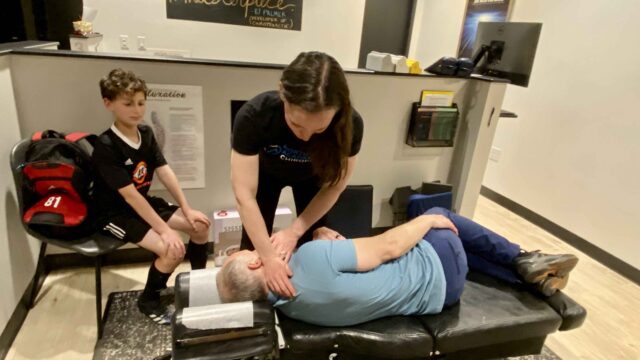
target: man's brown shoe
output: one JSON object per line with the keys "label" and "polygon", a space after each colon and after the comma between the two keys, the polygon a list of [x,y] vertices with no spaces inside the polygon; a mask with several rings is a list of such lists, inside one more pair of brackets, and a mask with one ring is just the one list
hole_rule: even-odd
{"label": "man's brown shoe", "polygon": [[561,277],[552,276],[545,279],[540,283],[536,284],[536,289],[546,296],[550,296],[554,294],[559,290],[563,289],[568,284],[569,274]]}
{"label": "man's brown shoe", "polygon": [[514,264],[518,272],[527,283],[536,284],[540,283],[549,277],[566,277],[572,269],[576,266],[578,259],[575,255],[569,254],[560,254],[554,255],[537,252],[527,252],[516,257]]}

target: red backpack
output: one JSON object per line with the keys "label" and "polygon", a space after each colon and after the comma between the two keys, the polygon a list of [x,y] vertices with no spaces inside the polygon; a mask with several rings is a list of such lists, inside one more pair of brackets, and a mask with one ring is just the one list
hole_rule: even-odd
{"label": "red backpack", "polygon": [[24,205],[23,222],[32,230],[49,237],[64,239],[72,239],[86,236],[95,232],[92,207],[92,173],[91,154],[96,136],[84,133],[72,133],[67,135],[51,130],[34,133],[25,155],[25,161],[21,166]]}

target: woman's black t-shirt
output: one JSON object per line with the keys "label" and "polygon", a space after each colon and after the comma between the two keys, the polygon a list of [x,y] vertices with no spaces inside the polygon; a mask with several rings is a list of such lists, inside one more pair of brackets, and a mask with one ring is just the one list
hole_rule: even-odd
{"label": "woman's black t-shirt", "polygon": [[[274,176],[293,182],[308,179],[313,176],[313,172],[309,156],[305,149],[305,142],[295,136],[286,123],[284,116],[284,105],[277,91],[270,91],[258,95],[243,105],[235,116],[232,137],[232,148],[239,153],[245,155],[254,155],[259,154],[260,164],[260,171],[265,171]],[[360,149],[363,133],[363,119],[354,108],[352,111],[353,131],[352,145],[350,156],[356,155]]]}

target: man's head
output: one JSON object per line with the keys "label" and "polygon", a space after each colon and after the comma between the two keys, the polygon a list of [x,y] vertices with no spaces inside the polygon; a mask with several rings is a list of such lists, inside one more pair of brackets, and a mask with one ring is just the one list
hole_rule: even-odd
{"label": "man's head", "polygon": [[235,253],[229,256],[218,273],[216,279],[218,291],[222,303],[245,301],[256,301],[265,300],[267,295],[267,287],[264,278],[264,273],[261,261],[256,251],[243,250]]}

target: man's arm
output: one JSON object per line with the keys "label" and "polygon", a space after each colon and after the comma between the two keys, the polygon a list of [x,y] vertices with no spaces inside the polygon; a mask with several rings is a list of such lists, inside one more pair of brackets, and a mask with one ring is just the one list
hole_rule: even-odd
{"label": "man's arm", "polygon": [[346,239],[343,235],[336,231],[332,229],[325,226],[315,229],[312,235],[312,240],[344,240]]}
{"label": "man's arm", "polygon": [[441,215],[421,215],[406,223],[391,229],[377,236],[362,238],[357,238],[353,240],[356,252],[357,260],[357,271],[363,272],[371,270],[388,261],[401,257],[416,245],[425,235],[431,228],[447,228],[453,231],[457,234],[458,232],[453,223],[447,218]]}

